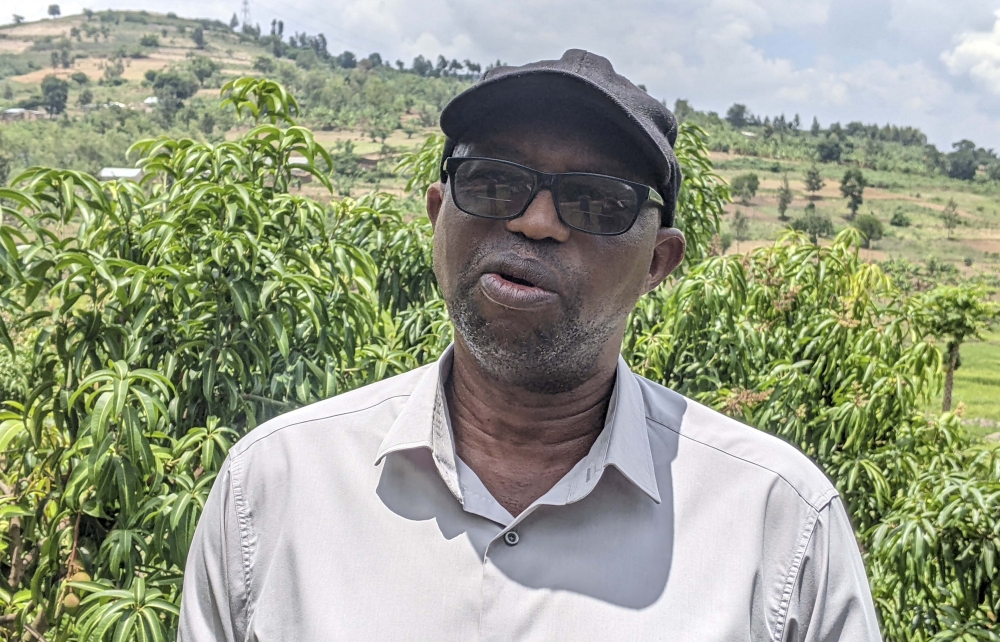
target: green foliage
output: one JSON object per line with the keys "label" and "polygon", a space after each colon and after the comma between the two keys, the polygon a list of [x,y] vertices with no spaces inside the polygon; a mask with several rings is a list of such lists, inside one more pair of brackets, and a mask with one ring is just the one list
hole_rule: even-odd
{"label": "green foliage", "polygon": [[873,214],[870,213],[857,216],[851,224],[862,233],[862,246],[866,248],[870,247],[872,243],[883,238],[884,228],[880,220]]}
{"label": "green foliage", "polygon": [[194,28],[192,32],[192,40],[199,49],[203,49],[206,43],[203,28],[199,26]]}
{"label": "green foliage", "polygon": [[896,227],[908,227],[912,224],[910,218],[901,208],[897,208],[894,212],[890,221],[890,225]]}
{"label": "green foliage", "polygon": [[49,113],[54,115],[62,113],[65,109],[68,98],[69,84],[65,81],[53,75],[49,75],[44,78],[41,84],[42,98],[42,104]]}
{"label": "green foliage", "polygon": [[755,195],[759,187],[759,178],[755,173],[751,173],[742,174],[734,177],[730,185],[730,190],[733,195],[739,196],[743,205],[749,206],[750,202]]}
{"label": "green foliage", "polygon": [[779,220],[783,221],[788,220],[786,213],[788,207],[791,203],[793,199],[793,195],[789,184],[787,174],[785,174],[782,179],[782,183],[778,193],[778,200]]}
{"label": "green foliage", "polygon": [[958,203],[951,197],[940,215],[943,224],[947,231],[948,239],[952,238],[953,232],[960,222],[960,218],[958,214]]}
{"label": "green foliage", "polygon": [[[445,342],[443,305],[435,302],[426,225],[407,224],[388,197],[339,203],[333,210],[287,192],[293,170],[310,171],[325,181],[314,165],[331,159],[305,128],[267,123],[291,120],[295,104],[274,82],[231,82],[227,102],[264,120],[238,141],[211,146],[186,139],[157,138],[134,145],[146,175],[142,183],[99,183],[84,173],[33,168],[16,179],[17,189],[0,192],[18,226],[2,226],[3,308],[12,315],[15,333],[32,327],[40,334],[31,353],[28,393],[3,416],[3,438],[15,446],[2,461],[4,486],[9,489],[3,523],[8,532],[16,528],[21,545],[5,552],[11,594],[30,586],[30,598],[4,608],[23,626],[93,639],[146,639],[169,636],[175,621],[179,577],[200,509],[226,451],[240,433],[279,412],[415,367],[419,359],[437,355]],[[62,606],[68,585],[87,594],[72,616]],[[49,231],[51,225],[77,224],[79,232],[64,238]],[[85,569],[94,582],[66,584],[66,579]],[[380,274],[373,256],[395,267]],[[420,311],[405,309],[419,297]],[[0,333],[11,348],[6,323]],[[38,495],[39,483],[51,489]]]}
{"label": "green foliage", "polygon": [[842,147],[839,138],[836,134],[829,134],[815,146],[818,159],[822,162],[827,163],[832,163],[839,162],[843,153]]}
{"label": "green foliage", "polygon": [[806,172],[804,181],[806,190],[811,193],[811,196],[822,189],[825,184],[819,169],[816,165],[812,165]]}
{"label": "green foliage", "polygon": [[817,244],[820,238],[828,238],[833,236],[835,231],[833,224],[828,215],[818,213],[814,204],[810,202],[805,209],[803,216],[793,220],[789,227],[793,230],[803,232],[809,237],[812,243]]}
{"label": "green foliage", "polygon": [[[238,140],[208,143],[172,134],[138,142],[132,150],[145,174],[141,182],[98,182],[84,172],[31,168],[0,192],[0,342],[14,359],[0,362],[0,386],[7,402],[0,418],[0,533],[0,606],[14,636],[33,630],[51,640],[169,640],[175,633],[181,574],[195,525],[211,484],[231,444],[247,430],[278,413],[393,375],[436,358],[451,339],[450,325],[431,270],[431,225],[423,218],[410,222],[393,196],[376,194],[324,204],[289,192],[294,171],[306,171],[329,190],[339,163],[297,121],[301,108],[281,84],[245,77],[223,87],[223,105],[254,122]],[[739,257],[718,256],[719,220],[730,191],[711,166],[705,131],[689,120],[681,127],[676,150],[685,176],[676,217],[689,242],[689,257],[676,280],[641,300],[629,323],[623,353],[637,372],[799,445],[837,482],[858,532],[888,641],[911,642],[969,639],[996,641],[1000,589],[996,552],[1000,520],[1000,466],[994,452],[965,442],[955,415],[927,419],[917,408],[935,390],[943,360],[926,313],[939,299],[909,299],[880,268],[859,259],[860,231],[849,227],[825,248],[796,233]],[[434,138],[400,164],[415,192],[438,180],[442,140]],[[984,293],[971,293],[967,309],[984,304]]]}
{"label": "green foliage", "polygon": [[863,202],[863,193],[867,183],[865,178],[861,170],[857,168],[852,168],[846,171],[841,181],[840,190],[843,197],[848,200],[848,207],[851,213],[852,218],[857,215],[857,210]]}
{"label": "green foliage", "polygon": [[943,398],[943,411],[951,410],[954,372],[961,366],[960,347],[969,337],[982,338],[982,333],[1000,318],[1000,304],[987,300],[992,291],[980,286],[963,285],[959,286],[940,286],[916,298],[919,303],[916,318],[929,335],[946,341],[948,358],[945,367],[945,384]]}
{"label": "green foliage", "polygon": [[205,81],[221,69],[219,65],[210,58],[203,56],[196,56],[190,60],[190,67],[192,72],[202,86]]}
{"label": "green foliage", "polygon": [[155,34],[145,34],[140,37],[139,42],[140,46],[147,47],[159,47],[159,37]]}

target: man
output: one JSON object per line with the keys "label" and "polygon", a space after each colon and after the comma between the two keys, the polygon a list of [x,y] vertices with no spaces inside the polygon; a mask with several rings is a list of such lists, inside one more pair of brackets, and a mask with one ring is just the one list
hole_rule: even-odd
{"label": "man", "polygon": [[869,641],[880,639],[865,573],[849,520],[835,490],[818,469],[792,447],[631,373],[619,354],[627,316],[640,296],[658,286],[682,260],[686,242],[673,223],[680,173],[672,148],[677,124],[669,110],[614,72],[607,59],[573,49],[559,60],[495,69],[445,107],[440,123],[448,138],[440,182],[427,190],[427,210],[434,227],[434,269],[455,327],[455,343],[436,364],[286,414],[254,430],[233,448],[213,488],[188,558],[179,636],[186,642],[217,640],[468,640]]}

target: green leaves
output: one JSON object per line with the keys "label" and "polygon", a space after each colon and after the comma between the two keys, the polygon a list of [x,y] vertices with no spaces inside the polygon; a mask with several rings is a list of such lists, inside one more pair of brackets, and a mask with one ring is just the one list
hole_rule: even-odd
{"label": "green leaves", "polygon": [[[329,156],[308,130],[293,125],[298,106],[279,84],[245,77],[224,86],[225,102],[257,122],[241,139],[212,145],[164,136],[131,147],[145,173],[142,182],[98,182],[85,174],[33,167],[0,192],[4,224],[0,228],[0,342],[17,357],[25,382],[0,411],[0,528],[6,545],[0,548],[0,607],[22,637],[32,622],[46,622],[48,640],[169,640],[175,637],[182,571],[204,503],[232,445],[242,434],[279,413],[406,371],[437,358],[451,340],[451,325],[432,272],[431,227],[425,219],[407,220],[394,197],[382,193],[325,204],[287,192],[294,173],[310,173],[328,188]],[[1000,455],[964,440],[956,415],[928,418],[917,410],[939,379],[943,356],[927,334],[959,339],[981,328],[992,309],[979,292],[941,290],[909,301],[880,269],[859,260],[859,231],[848,228],[826,247],[793,233],[744,257],[717,256],[712,244],[729,190],[712,168],[703,131],[683,125],[675,149],[685,175],[676,218],[689,243],[682,278],[641,299],[628,324],[623,352],[637,372],[799,445],[836,481],[858,531],[888,641],[1000,640],[996,621],[1000,606]],[[410,178],[408,189],[421,191],[437,179],[443,139],[434,136],[398,166]]]}
{"label": "green leaves", "polygon": [[[21,404],[11,401],[0,417],[0,480],[12,493],[0,501],[0,529],[17,529],[21,548],[0,550],[5,567],[24,566],[13,578],[8,595],[30,587],[31,601],[3,607],[25,611],[17,627],[41,617],[59,639],[173,639],[181,573],[206,497],[230,447],[243,433],[276,414],[409,369],[440,353],[447,341],[443,304],[421,305],[435,294],[426,225],[406,223],[391,198],[383,195],[326,206],[286,191],[293,176],[305,171],[327,185],[331,159],[308,130],[289,124],[296,102],[274,83],[247,79],[226,85],[230,103],[261,121],[238,141],[215,145],[165,138],[139,142],[131,148],[144,172],[142,184],[97,181],[84,174],[36,168],[15,179],[16,190],[3,191],[4,220],[18,225],[0,227],[0,301],[4,308],[0,340],[27,357],[30,385]],[[69,583],[89,595],[71,610],[64,606],[65,579],[82,568],[96,578],[91,585]],[[373,259],[372,252],[403,267],[401,272]],[[52,233],[57,225],[75,225],[74,234]]]}

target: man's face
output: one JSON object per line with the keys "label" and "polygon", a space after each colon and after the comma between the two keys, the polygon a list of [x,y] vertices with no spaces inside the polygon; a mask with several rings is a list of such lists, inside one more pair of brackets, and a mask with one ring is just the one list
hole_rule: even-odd
{"label": "man's face", "polygon": [[[679,232],[660,227],[660,210],[649,204],[629,231],[617,236],[596,236],[569,228],[559,220],[550,191],[542,190],[521,217],[506,221],[478,218],[459,210],[451,198],[450,185],[437,184],[428,191],[428,212],[434,227],[434,269],[455,327],[457,337],[485,373],[501,382],[538,392],[559,392],[573,389],[593,375],[602,358],[619,353],[626,317],[642,294],[656,286],[682,259],[685,242]],[[459,154],[509,160],[545,172],[592,172],[653,185],[652,169],[627,141],[593,120],[560,115],[497,122],[459,146]]]}

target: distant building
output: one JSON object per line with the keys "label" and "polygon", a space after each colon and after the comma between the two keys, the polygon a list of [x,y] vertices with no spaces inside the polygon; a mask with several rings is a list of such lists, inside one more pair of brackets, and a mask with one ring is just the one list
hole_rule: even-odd
{"label": "distant building", "polygon": [[10,121],[26,119],[28,115],[28,110],[21,108],[12,108],[4,111],[0,117],[4,121]]}
{"label": "distant building", "polygon": [[158,97],[154,96],[150,96],[143,100],[143,104],[147,106],[153,106],[157,105],[159,101]]}
{"label": "distant building", "polygon": [[143,170],[138,168],[125,168],[105,167],[100,170],[98,177],[101,180],[125,179],[137,181],[143,176]]}
{"label": "distant building", "polygon": [[747,131],[742,131],[741,134],[746,137],[749,138],[755,138],[757,137],[756,133]]}
{"label": "distant building", "polygon": [[11,108],[0,113],[0,120],[5,121],[28,120],[36,120],[47,116],[46,112],[41,110],[33,110],[21,108]]}

